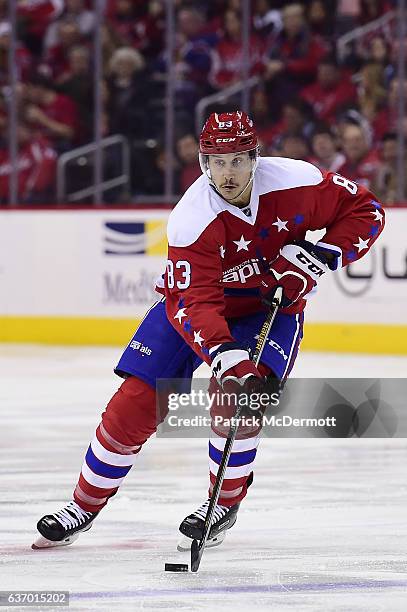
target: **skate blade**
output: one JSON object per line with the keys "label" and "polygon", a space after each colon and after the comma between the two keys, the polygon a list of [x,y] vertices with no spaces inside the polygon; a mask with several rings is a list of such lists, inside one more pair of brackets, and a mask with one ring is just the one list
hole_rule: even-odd
{"label": "skate blade", "polygon": [[49,540],[44,537],[40,535],[40,537],[32,544],[31,548],[34,550],[64,546],[69,545],[73,543],[79,538],[80,534],[90,530],[93,524],[93,520],[90,524],[83,529],[75,533],[60,541],[55,541]]}
{"label": "skate blade", "polygon": [[37,550],[46,548],[50,548],[70,545],[77,540],[80,534],[78,533],[70,536],[60,541],[52,541],[47,539],[41,536],[31,545],[32,550]]}
{"label": "skate blade", "polygon": [[[191,546],[193,539],[186,536],[182,536],[182,537],[177,544],[177,550],[180,552],[188,552],[191,550]],[[205,548],[210,548],[215,547],[221,544],[224,540],[226,535],[226,531],[223,531],[212,539],[208,539],[206,543]]]}

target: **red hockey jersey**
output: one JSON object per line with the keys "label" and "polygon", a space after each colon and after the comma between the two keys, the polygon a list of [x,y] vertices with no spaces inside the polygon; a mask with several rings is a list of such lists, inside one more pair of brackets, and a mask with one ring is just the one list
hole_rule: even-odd
{"label": "red hockey jersey", "polygon": [[[250,216],[240,209],[228,203],[210,187],[207,177],[203,175],[190,187],[170,214],[168,225],[168,258],[164,284],[168,319],[200,357],[209,362],[209,349],[218,344],[233,341],[226,319],[245,315],[263,310],[259,293],[260,281],[267,276],[267,263],[274,259],[284,245],[305,238],[306,231],[326,228],[326,233],[319,244],[336,255],[336,267],[346,265],[360,258],[368,251],[383,229],[385,212],[370,191],[343,177],[330,172],[323,173],[313,165],[303,161],[273,157],[260,159],[254,178],[250,204]],[[307,301],[301,300],[283,312],[298,313],[304,309]]]}

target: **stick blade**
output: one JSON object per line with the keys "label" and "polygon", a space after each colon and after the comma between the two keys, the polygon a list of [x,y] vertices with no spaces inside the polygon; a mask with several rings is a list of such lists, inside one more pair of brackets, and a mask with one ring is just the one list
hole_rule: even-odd
{"label": "stick blade", "polygon": [[198,571],[202,555],[203,550],[204,549],[199,546],[198,540],[194,539],[191,546],[191,570],[192,572],[196,572]]}

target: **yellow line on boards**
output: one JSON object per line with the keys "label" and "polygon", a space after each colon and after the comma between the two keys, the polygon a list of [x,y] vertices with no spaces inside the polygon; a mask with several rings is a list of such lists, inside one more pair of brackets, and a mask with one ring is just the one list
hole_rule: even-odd
{"label": "yellow line on boards", "polygon": [[377,354],[407,354],[407,326],[399,325],[350,324],[334,323],[304,323],[304,336],[301,346],[302,350],[326,351],[331,352],[368,353]]}
{"label": "yellow line on boards", "polygon": [[[140,322],[140,318],[131,319],[50,317],[4,317],[0,318],[0,342],[17,342],[71,345],[100,345],[123,346],[127,344]],[[407,354],[407,326],[399,325],[389,325],[325,323],[304,323],[304,338],[301,345],[302,350],[361,353]]]}
{"label": "yellow line on boards", "polygon": [[33,317],[0,317],[0,342],[35,342],[49,344],[76,345],[103,345],[120,346],[128,343],[141,320],[140,318],[130,319],[90,318]]}

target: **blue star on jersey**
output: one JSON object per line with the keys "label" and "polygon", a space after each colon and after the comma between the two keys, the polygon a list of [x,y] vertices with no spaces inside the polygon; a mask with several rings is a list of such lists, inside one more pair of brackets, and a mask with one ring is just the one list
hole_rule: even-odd
{"label": "blue star on jersey", "polygon": [[379,227],[377,226],[371,226],[370,230],[368,234],[369,236],[374,237],[378,233],[379,229]]}
{"label": "blue star on jersey", "polygon": [[192,327],[191,320],[188,320],[184,322],[183,326],[184,330],[188,333],[192,333]]}
{"label": "blue star on jersey", "polygon": [[262,239],[263,240],[269,237],[270,233],[270,228],[262,227],[258,233],[258,234]]}

